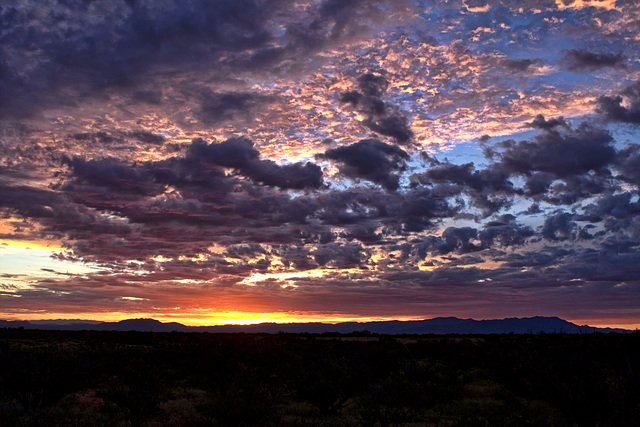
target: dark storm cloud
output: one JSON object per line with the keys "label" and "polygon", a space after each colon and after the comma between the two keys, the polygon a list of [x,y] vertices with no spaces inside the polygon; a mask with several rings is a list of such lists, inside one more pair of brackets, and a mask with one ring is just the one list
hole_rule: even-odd
{"label": "dark storm cloud", "polygon": [[510,214],[500,215],[496,220],[486,223],[484,229],[478,234],[483,247],[488,248],[493,247],[496,242],[502,246],[507,247],[520,245],[524,245],[528,238],[534,236],[534,230],[529,226],[524,226],[517,223],[516,217]]}
{"label": "dark storm cloud", "polygon": [[300,209],[300,203],[277,191],[263,186],[254,186],[246,182],[230,181],[234,188],[227,187],[226,191],[208,190],[207,186],[196,187],[178,187],[182,196],[171,194],[131,201],[125,198],[114,198],[110,200],[103,196],[94,199],[93,194],[85,195],[78,190],[72,195],[78,201],[106,212],[117,212],[133,223],[142,224],[152,233],[156,227],[164,232],[154,237],[161,239],[175,231],[179,234],[190,233],[189,227],[202,228],[198,233],[198,239],[209,239],[213,241],[224,241],[228,244],[246,242],[255,242],[288,243],[299,239],[294,227],[297,224],[304,224],[311,212],[310,208]]}
{"label": "dark storm cloud", "polygon": [[310,162],[289,164],[280,166],[270,160],[260,160],[258,150],[254,148],[253,143],[245,138],[233,138],[220,143],[207,144],[201,140],[194,140],[188,151],[187,158],[224,167],[235,168],[242,174],[250,178],[254,181],[263,183],[267,185],[288,189],[319,188],[323,183],[323,175],[320,167]]}
{"label": "dark storm cloud", "polygon": [[42,218],[51,217],[55,214],[53,208],[64,203],[64,199],[57,193],[52,191],[35,188],[25,185],[7,185],[0,182],[0,206],[10,210],[28,218]]}
{"label": "dark storm cloud", "polygon": [[539,268],[543,268],[553,266],[559,263],[562,263],[564,258],[571,254],[569,250],[562,248],[547,246],[539,250],[533,251],[525,251],[517,253],[510,253],[498,258],[498,260],[504,262],[504,267],[519,269],[530,267]]}
{"label": "dark storm cloud", "polygon": [[616,152],[612,145],[613,139],[610,133],[606,130],[597,128],[585,123],[580,124],[577,128],[566,130],[556,130],[558,126],[548,127],[548,122],[539,120],[538,123],[545,123],[546,128],[531,140],[517,142],[510,140],[500,143],[501,150],[497,153],[500,159],[498,167],[510,173],[528,175],[534,172],[543,172],[550,173],[559,178],[591,172],[606,173],[608,167],[615,160]]}
{"label": "dark storm cloud", "polygon": [[509,192],[513,192],[513,184],[508,181],[509,174],[499,171],[493,171],[489,169],[475,170],[474,163],[468,163],[461,165],[457,165],[448,163],[442,165],[430,168],[423,174],[411,176],[413,179],[422,182],[440,183],[445,182],[449,182],[461,185],[472,189],[478,192],[483,192],[487,191],[498,192],[502,191]]}
{"label": "dark storm cloud", "polygon": [[242,120],[249,121],[253,116],[255,111],[266,106],[274,101],[273,97],[247,92],[236,92],[218,93],[208,92],[201,95],[200,109],[196,112],[196,116],[206,125],[216,125],[221,123]]}
{"label": "dark storm cloud", "polygon": [[[224,77],[234,70],[269,72],[273,67],[281,71],[284,64],[289,60],[289,67],[300,67],[309,56],[330,45],[368,33],[369,25],[385,16],[390,10],[403,7],[398,2],[358,1],[339,2],[332,0],[323,1],[302,10],[291,0],[267,2],[251,0],[203,0],[155,2],[142,0],[132,2],[76,3],[44,1],[37,4],[13,3],[4,4],[0,10],[0,21],[4,26],[0,47],[0,113],[18,116],[30,115],[42,108],[61,105],[74,106],[84,98],[103,93],[109,89],[126,90],[125,94],[134,100],[151,105],[160,103],[162,98],[152,80],[161,75],[170,76],[177,71],[188,69],[194,72],[206,71]],[[252,103],[252,99],[235,96],[230,99],[204,100],[200,114],[207,120],[219,120],[217,113],[225,117]]]}
{"label": "dark storm cloud", "polygon": [[[542,291],[547,287],[559,287],[571,290],[573,294],[580,289],[596,286],[601,282],[620,285],[626,281],[636,283],[639,269],[637,262],[639,255],[636,250],[638,242],[624,238],[616,239],[608,238],[596,248],[574,245],[568,248],[565,236],[561,238],[547,239],[548,243],[535,251],[529,250],[506,253],[494,258],[503,265],[493,273],[493,277],[497,282],[520,287],[525,286]],[[561,227],[570,233],[575,231],[573,226],[569,225],[565,218],[558,222],[564,223]]]}
{"label": "dark storm cloud", "polygon": [[511,196],[519,192],[509,180],[509,174],[498,168],[489,168],[476,171],[473,163],[458,165],[447,163],[440,163],[421,174],[416,174],[411,177],[414,186],[418,183],[427,185],[451,183],[457,185],[459,193],[465,193],[471,198],[474,205],[483,211],[483,215],[487,216],[509,205]]}
{"label": "dark storm cloud", "polygon": [[541,230],[541,234],[544,238],[555,241],[559,241],[573,239],[576,237],[576,232],[577,224],[573,221],[574,215],[566,212],[560,212],[546,218]]}
{"label": "dark storm cloud", "polygon": [[559,63],[568,70],[574,72],[578,72],[591,71],[599,69],[613,67],[622,68],[626,68],[627,57],[620,52],[615,54],[609,53],[597,53],[579,49],[571,49],[563,51],[563,55]]}
{"label": "dark storm cloud", "polygon": [[[213,6],[208,1],[192,1],[187,8],[182,2],[166,2],[162,4],[139,2],[127,4],[121,3],[76,5],[72,4],[42,4],[39,11],[22,5],[4,6],[1,12],[4,22],[11,22],[11,30],[3,36],[3,73],[8,77],[0,88],[0,105],[5,112],[8,108],[15,113],[24,113],[39,104],[51,104],[62,90],[68,89],[80,95],[89,95],[106,87],[123,87],[135,85],[142,76],[159,66],[174,68],[177,63],[202,63],[203,59],[216,60],[223,52],[234,52],[261,47],[270,39],[270,33],[265,24],[268,18],[279,12],[277,7],[250,1],[218,1]],[[33,53],[34,60],[27,70],[18,68],[18,58],[15,53],[16,48],[23,52],[25,48]],[[20,105],[14,98],[31,100]]]}
{"label": "dark storm cloud", "polygon": [[78,141],[87,142],[98,142],[102,144],[109,144],[117,140],[117,138],[110,134],[104,131],[96,132],[95,133],[91,132],[77,133],[71,135],[71,137]]}
{"label": "dark storm cloud", "polygon": [[76,157],[67,161],[72,170],[75,178],[74,184],[85,184],[107,188],[112,192],[136,194],[142,196],[149,196],[160,194],[163,190],[163,186],[155,182],[153,175],[148,170],[132,167],[114,159],[96,160],[87,160]]}
{"label": "dark storm cloud", "polygon": [[275,186],[285,189],[295,189],[318,188],[323,184],[323,174],[321,168],[312,162],[288,164],[281,166],[270,160],[264,160],[251,165],[245,174],[256,182],[260,182],[266,185]]}
{"label": "dark storm cloud", "polygon": [[534,215],[538,214],[543,213],[543,211],[538,203],[532,203],[530,207],[526,210],[522,212],[522,214],[527,215]]}
{"label": "dark storm cloud", "polygon": [[445,186],[436,186],[433,188],[416,188],[404,193],[403,198],[397,205],[394,205],[388,210],[397,216],[399,224],[404,232],[419,232],[433,227],[440,219],[452,217],[459,213],[463,209],[464,205],[460,200],[450,201],[449,199],[458,195],[457,190],[453,188]]}
{"label": "dark storm cloud", "polygon": [[145,131],[131,131],[128,135],[133,138],[134,138],[143,143],[155,145],[161,145],[165,140],[164,136]]}
{"label": "dark storm cloud", "polygon": [[[452,253],[463,254],[499,247],[523,246],[529,238],[536,234],[531,227],[518,224],[515,217],[509,214],[505,214],[485,224],[484,229],[478,230],[472,227],[447,227],[440,236],[428,236],[420,242],[414,242],[419,258],[425,258],[428,253],[444,255]],[[482,262],[480,258],[474,262]]]}
{"label": "dark storm cloud", "polygon": [[365,73],[358,77],[357,82],[360,91],[351,91],[345,92],[340,95],[341,102],[352,105],[358,111],[366,115],[363,124],[378,134],[393,138],[399,145],[410,145],[413,139],[414,135],[410,128],[409,122],[405,114],[396,106],[382,99],[390,84],[384,76],[371,73]]}
{"label": "dark storm cloud", "polygon": [[[480,210],[483,216],[487,217],[512,205],[519,197],[526,196],[536,201],[542,201],[555,205],[571,205],[595,196],[617,190],[621,180],[633,181],[635,176],[636,150],[629,147],[618,152],[614,146],[614,141],[610,132],[583,122],[574,128],[561,117],[548,120],[539,114],[528,126],[540,130],[532,139],[519,141],[507,140],[490,145],[487,141],[483,142],[485,154],[490,161],[483,169],[476,169],[473,163],[457,164],[426,157],[429,166],[426,171],[410,177],[412,186],[450,185],[457,189],[458,194],[468,196],[472,205]],[[616,177],[615,170],[622,172]]]}
{"label": "dark storm cloud", "polygon": [[105,145],[123,144],[128,140],[135,140],[145,144],[158,146],[163,144],[165,141],[165,137],[161,135],[152,132],[141,130],[136,130],[127,132],[115,131],[82,132],[70,134],[69,137],[77,141],[84,143],[102,144]]}
{"label": "dark storm cloud", "polygon": [[554,174],[545,172],[534,172],[527,177],[525,184],[526,191],[528,195],[535,197],[541,195],[545,195],[548,191],[552,183],[556,178]]}
{"label": "dark storm cloud", "polygon": [[60,237],[67,235],[79,238],[87,238],[92,239],[99,235],[108,234],[123,236],[128,234],[132,231],[127,223],[117,218],[112,218],[85,206],[75,204],[70,200],[59,193],[49,190],[44,190],[23,185],[8,186],[0,185],[0,207],[7,209],[9,213],[17,214],[23,217],[38,221],[46,235]]}
{"label": "dark storm cloud", "polygon": [[547,202],[556,205],[569,205],[602,193],[606,191],[612,191],[616,189],[616,185],[611,180],[607,173],[606,175],[580,175],[565,177],[560,181],[553,183],[548,189],[548,193],[544,199]]}
{"label": "dark storm cloud", "polygon": [[[456,194],[447,188],[436,187],[432,189],[426,188],[417,188],[402,192],[389,192],[367,188],[355,188],[343,191],[337,190],[315,195],[308,196],[301,201],[309,209],[313,218],[320,221],[327,226],[344,227],[352,232],[359,227],[363,227],[366,231],[381,225],[384,229],[383,235],[391,236],[411,232],[417,232],[434,227],[439,220],[456,215],[463,207],[459,204],[454,203],[449,199]],[[333,240],[333,236],[322,233],[320,243],[327,243]],[[372,237],[368,231],[365,236]]]}
{"label": "dark storm cloud", "polygon": [[364,124],[376,133],[393,138],[398,144],[404,145],[408,145],[414,137],[413,133],[410,129],[408,119],[402,112],[395,108],[391,109],[388,108],[383,115],[379,117],[373,116],[363,121]]}
{"label": "dark storm cloud", "polygon": [[[483,199],[478,197],[482,188],[487,187],[492,195],[501,194],[512,197],[526,196],[537,202],[543,201],[555,205],[571,205],[598,195],[617,191],[624,181],[634,183],[638,178],[636,165],[640,159],[632,145],[618,151],[611,133],[607,130],[592,125],[586,120],[574,127],[561,117],[548,120],[539,114],[528,126],[539,130],[538,134],[528,140],[506,140],[491,145],[487,142],[483,143],[485,155],[491,162],[483,171],[473,171],[472,165],[455,165],[440,163],[436,164],[424,173],[413,178],[423,183],[445,179],[461,186],[461,192],[466,192],[478,207],[482,206]],[[509,188],[508,184],[523,179],[524,186]],[[493,177],[493,185],[489,186],[483,176]],[[485,210],[490,213],[491,204],[486,204]],[[498,209],[503,206],[495,204]]]}
{"label": "dark storm cloud", "polygon": [[[211,242],[220,242],[226,245],[246,242],[280,244],[298,241],[300,232],[292,225],[304,224],[313,211],[315,204],[307,204],[292,198],[284,192],[272,187],[301,189],[322,184],[322,174],[320,168],[312,164],[278,165],[269,160],[260,160],[259,153],[248,139],[237,138],[218,143],[208,144],[201,140],[195,140],[184,155],[160,161],[129,164],[112,159],[88,160],[76,157],[67,160],[70,170],[69,178],[59,186],[65,197],[77,204],[70,205],[55,192],[36,193],[41,197],[48,196],[55,198],[43,207],[44,202],[30,204],[18,211],[30,217],[53,216],[55,220],[40,221],[47,227],[75,240],[73,247],[75,254],[86,259],[114,262],[125,259],[143,259],[154,254],[168,256],[195,256],[199,253],[206,253]],[[110,233],[105,227],[110,220],[123,229],[112,229],[112,234],[133,233],[125,240],[108,236],[98,239],[85,234],[82,224],[104,229],[103,233]],[[17,209],[21,206],[19,197],[7,201],[7,207]],[[94,218],[81,219],[73,210],[81,210]],[[230,168],[236,171],[228,176],[222,168]]]}
{"label": "dark storm cloud", "polygon": [[260,154],[258,150],[254,148],[253,142],[246,138],[232,138],[223,142],[207,144],[204,140],[200,139],[193,140],[187,152],[187,157],[206,163],[212,163],[224,167],[242,169],[252,162],[258,160]]}
{"label": "dark storm cloud", "polygon": [[336,226],[344,226],[369,220],[375,220],[385,217],[389,215],[388,204],[395,200],[379,190],[375,190],[367,192],[357,188],[352,188],[344,191],[335,190],[305,198],[303,203],[313,208],[313,216],[324,223]]}
{"label": "dark storm cloud", "polygon": [[239,259],[247,257],[253,258],[261,254],[263,255],[269,253],[263,246],[256,244],[246,244],[244,245],[232,245],[227,247],[225,251],[225,256],[227,257]]}
{"label": "dark storm cloud", "polygon": [[330,243],[321,246],[313,253],[313,257],[316,263],[322,267],[349,268],[358,267],[368,259],[370,255],[369,252],[358,243],[348,243],[344,244]]}
{"label": "dark storm cloud", "polygon": [[[619,96],[602,96],[597,99],[598,106],[597,110],[606,120],[634,124],[640,124],[640,80],[624,88]],[[622,106],[624,100],[629,106]]]}
{"label": "dark storm cloud", "polygon": [[369,116],[384,116],[386,108],[386,105],[384,101],[378,98],[364,95],[358,91],[349,91],[347,92],[343,92],[340,96],[340,101],[351,105]]}
{"label": "dark storm cloud", "polygon": [[[395,10],[403,10],[409,3],[404,0],[397,1],[381,0],[372,1],[366,0],[324,0],[308,8],[305,17],[286,26],[286,33],[292,36],[286,49],[291,58],[297,59],[339,41],[347,41],[367,33],[369,28],[377,23],[382,23],[389,18],[389,14]],[[272,56],[280,61],[282,57],[283,48],[266,49],[263,55],[259,52],[256,56],[263,57]]]}
{"label": "dark storm cloud", "polygon": [[133,102],[137,102],[144,103],[151,105],[159,105],[162,101],[162,90],[144,90],[134,91],[131,97]]}
{"label": "dark storm cloud", "polygon": [[569,128],[568,124],[563,117],[556,118],[548,120],[547,121],[542,114],[538,114],[532,122],[527,124],[529,126],[533,128],[544,130],[551,130],[557,127]]}
{"label": "dark storm cloud", "polygon": [[339,227],[345,230],[338,235],[348,240],[356,239],[366,244],[387,244],[393,241],[393,237],[435,228],[442,219],[455,216],[462,209],[462,205],[451,199],[456,194],[449,189],[440,187],[428,188],[417,188],[401,192],[389,192],[368,188],[356,188],[346,190],[335,190],[298,199],[308,211],[310,225],[320,221],[324,228],[312,231],[316,238],[310,240],[306,238],[309,243],[325,244],[334,241],[337,236],[329,231],[332,227]]}
{"label": "dark storm cloud", "polygon": [[399,177],[396,173],[403,171],[406,166],[405,162],[409,157],[405,151],[399,148],[374,139],[366,139],[350,145],[328,150],[324,153],[316,155],[317,159],[334,160],[340,163],[339,168],[341,173],[350,178],[365,179],[381,185],[389,191],[397,190],[399,183]]}
{"label": "dark storm cloud", "polygon": [[638,276],[640,273],[640,254],[637,250],[639,241],[633,242],[616,242],[609,246],[605,244],[599,250],[590,249],[580,252],[567,267],[570,269],[570,273],[582,278],[587,281],[594,282],[607,282],[615,284],[622,284],[627,281],[630,286],[625,289],[637,294]]}
{"label": "dark storm cloud", "polygon": [[545,64],[545,61],[540,59],[504,59],[500,61],[500,65],[501,65],[508,70],[513,73],[526,74],[530,72],[534,69],[539,67]]}
{"label": "dark storm cloud", "polygon": [[391,282],[406,282],[418,284],[425,288],[437,287],[442,285],[449,286],[462,286],[462,288],[468,288],[471,283],[478,285],[478,281],[487,278],[487,271],[474,267],[445,266],[426,272],[418,272],[396,273],[385,274],[381,276]]}
{"label": "dark storm cloud", "polygon": [[[311,193],[295,198],[271,186],[282,188],[281,181],[290,183],[307,176],[302,163],[282,166],[260,158],[260,153],[249,139],[233,138],[219,143],[209,143],[195,139],[183,156],[129,165],[113,160],[87,160],[76,158],[69,160],[72,176],[62,188],[68,197],[93,209],[93,219],[74,222],[88,225],[75,227],[71,221],[58,221],[50,227],[77,239],[73,251],[82,258],[112,262],[127,259],[145,259],[149,256],[206,253],[211,241],[226,245],[285,245],[280,248],[258,249],[265,257],[259,264],[248,255],[233,269],[220,263],[206,267],[209,271],[226,271],[230,274],[247,274],[251,271],[264,271],[276,254],[288,265],[303,269],[315,268],[319,265],[343,268],[360,266],[369,261],[369,245],[390,245],[398,236],[429,230],[436,232],[438,221],[461,214],[464,204],[458,197],[463,193],[492,201],[498,193],[507,200],[522,194],[510,181],[504,158],[514,158],[521,145],[512,141],[496,146],[496,161],[483,170],[475,170],[473,164],[454,165],[437,161],[420,177],[420,184],[400,192],[393,192],[359,188]],[[486,258],[488,250],[522,245],[535,236],[532,227],[519,224],[514,216],[502,215],[486,223],[483,229],[450,226],[439,235],[423,237],[412,244],[414,256],[477,253]],[[377,170],[392,176],[402,171],[408,156],[403,149],[374,140],[363,140],[358,143],[328,151],[323,155],[351,167],[351,177],[374,180],[367,175]],[[548,175],[550,184],[542,185],[550,198],[565,194],[564,204],[575,200],[567,195],[575,188],[588,189],[577,199],[602,192],[608,178],[605,166],[619,164],[632,154],[621,156],[613,150],[614,160],[606,159],[601,168],[585,160],[580,161],[587,166],[575,167],[576,175],[563,175],[560,183],[551,179],[557,175],[551,172],[532,172],[529,176]],[[619,221],[620,214],[598,213],[594,206],[581,215],[559,212],[548,218],[539,229],[540,236],[549,241],[564,241],[597,236],[578,226],[575,221]],[[539,118],[541,133],[526,143],[527,153],[538,153],[554,142],[597,134],[586,128],[573,129]],[[105,233],[114,235],[88,239],[87,227],[100,225]],[[510,173],[519,174],[535,169],[541,160],[531,155],[533,166],[515,169]],[[585,138],[587,146],[610,147],[607,137],[600,144]],[[131,223],[106,221],[115,212]],[[635,202],[631,198],[625,202],[629,215],[633,216]],[[180,194],[161,194],[169,187],[175,188]],[[272,183],[266,178],[270,173],[278,177]],[[290,175],[285,166],[296,167]],[[108,229],[119,224],[122,230]],[[331,232],[336,225],[343,231]],[[224,168],[233,169],[233,173],[225,173]],[[294,246],[302,242],[309,247]],[[143,224],[145,229],[132,227]],[[614,230],[613,224],[604,227]]]}
{"label": "dark storm cloud", "polygon": [[368,96],[378,98],[382,97],[387,90],[389,86],[389,82],[383,76],[370,73],[365,73],[357,78],[358,86],[365,96]]}
{"label": "dark storm cloud", "polygon": [[449,227],[445,229],[440,237],[432,236],[427,237],[419,250],[423,252],[427,251],[432,253],[447,254],[454,252],[462,254],[477,251],[481,249],[478,244],[473,243],[473,240],[477,240],[478,234],[476,228],[466,227]]}
{"label": "dark storm cloud", "polygon": [[640,145],[636,144],[630,144],[629,146],[621,150],[618,154],[616,163],[618,168],[622,175],[620,177],[622,180],[633,183],[640,187]]}
{"label": "dark storm cloud", "polygon": [[318,265],[315,261],[309,249],[302,246],[294,245],[280,245],[278,246],[274,246],[272,252],[278,256],[281,263],[287,268],[293,268],[299,271],[310,270],[318,267]]}
{"label": "dark storm cloud", "polygon": [[[260,155],[249,139],[235,138],[219,143],[208,144],[202,140],[194,140],[184,157],[171,158],[156,162],[146,162],[136,165],[130,165],[113,159],[95,160],[86,160],[78,157],[68,160],[74,178],[64,185],[65,190],[82,197],[85,202],[98,206],[106,206],[111,198],[116,197],[117,201],[110,205],[114,210],[125,201],[124,195],[140,198],[162,194],[170,185],[179,188],[188,196],[203,201],[218,201],[227,194],[236,183],[235,178],[226,176],[222,168],[232,168],[257,183],[290,189],[318,188],[322,183],[322,172],[320,167],[311,163],[298,163],[281,166],[270,160],[259,160]],[[163,206],[164,212],[172,212],[168,206]],[[160,203],[163,199],[158,199],[153,203]],[[115,197],[112,193],[120,194]]]}
{"label": "dark storm cloud", "polygon": [[636,201],[632,201],[634,197],[633,193],[627,192],[617,194],[611,194],[601,197],[591,204],[584,207],[584,219],[593,222],[598,222],[603,220],[608,216],[615,218],[617,220],[623,220],[635,217],[640,214],[640,202]]}
{"label": "dark storm cloud", "polygon": [[117,240],[130,236],[135,229],[126,220],[101,212],[79,204],[66,203],[68,204],[58,205],[53,208],[54,216],[49,218],[42,222],[47,231],[59,237],[67,236],[73,239],[84,240],[82,239],[92,240],[104,235]]}
{"label": "dark storm cloud", "polygon": [[613,137],[609,131],[591,125],[586,121],[573,128],[562,118],[546,120],[542,115],[538,115],[528,126],[540,129],[539,133],[530,140],[519,141],[507,140],[485,149],[487,156],[494,161],[488,169],[509,174],[509,176],[524,176],[524,194],[538,201],[542,200],[555,205],[569,205],[616,188],[617,184],[612,171],[624,163],[623,156],[615,150]]}

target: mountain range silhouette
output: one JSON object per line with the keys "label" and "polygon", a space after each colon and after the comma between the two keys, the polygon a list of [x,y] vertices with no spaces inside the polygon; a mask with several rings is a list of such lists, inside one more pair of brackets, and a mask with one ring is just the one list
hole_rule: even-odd
{"label": "mountain range silhouette", "polygon": [[222,333],[338,333],[345,334],[357,332],[365,332],[379,334],[509,334],[567,333],[574,334],[599,332],[604,333],[612,332],[623,333],[630,332],[629,330],[614,328],[599,328],[585,325],[581,326],[557,317],[547,317],[538,316],[525,318],[512,318],[485,320],[463,319],[455,317],[441,317],[425,320],[405,321],[344,322],[335,324],[325,323],[265,323],[245,325],[188,326],[175,322],[163,323],[154,319],[129,319],[116,322],[103,322],[76,320],[7,321],[0,319],[0,328],[13,328],[57,330],[135,331],[148,332],[199,332]]}

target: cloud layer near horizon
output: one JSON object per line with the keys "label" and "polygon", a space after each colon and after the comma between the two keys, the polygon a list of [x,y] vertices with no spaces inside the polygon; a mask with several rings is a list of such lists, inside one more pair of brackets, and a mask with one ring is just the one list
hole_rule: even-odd
{"label": "cloud layer near horizon", "polygon": [[[3,274],[0,284],[1,316],[19,318],[46,315],[145,313],[158,317],[205,318],[219,312],[279,313],[320,318],[397,318],[437,316],[486,317],[549,315],[598,322],[640,323],[640,142],[639,7],[632,1],[497,3],[394,1],[214,1],[45,2],[37,6],[19,1],[0,7],[0,185],[1,233],[5,250],[18,242],[50,242],[61,248],[52,255],[60,267]],[[69,265],[85,265],[92,270],[66,274]],[[22,262],[2,254],[1,263]]]}

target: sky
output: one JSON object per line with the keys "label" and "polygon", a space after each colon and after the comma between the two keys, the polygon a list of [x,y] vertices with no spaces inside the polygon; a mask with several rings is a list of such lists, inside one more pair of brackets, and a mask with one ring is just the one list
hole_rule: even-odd
{"label": "sky", "polygon": [[109,320],[144,317],[187,324],[413,319],[449,316],[480,319],[553,315],[584,325],[640,328],[640,5],[634,0],[463,1],[381,0],[109,0],[19,0],[0,4],[0,318],[11,320],[72,319]]}

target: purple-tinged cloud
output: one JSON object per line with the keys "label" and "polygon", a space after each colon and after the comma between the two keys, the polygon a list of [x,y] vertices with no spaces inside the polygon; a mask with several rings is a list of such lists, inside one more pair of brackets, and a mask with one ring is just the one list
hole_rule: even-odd
{"label": "purple-tinged cloud", "polygon": [[[609,121],[633,124],[640,124],[640,81],[632,84],[623,89],[620,95],[616,96],[602,96],[597,99],[597,112]],[[627,105],[622,105],[625,100]]]}
{"label": "purple-tinged cloud", "polygon": [[[121,193],[127,193],[142,196],[150,196],[162,193],[164,190],[163,186],[156,181],[150,171],[143,168],[138,168],[130,166],[114,159],[96,160],[87,160],[77,157],[67,160],[75,178],[74,183],[69,185],[80,185],[84,184],[92,186],[102,187],[110,191]],[[66,189],[71,189],[68,185]]]}
{"label": "purple-tinged cloud", "polygon": [[621,173],[620,179],[634,184],[640,188],[640,144],[631,144],[618,152],[617,159],[616,158],[617,167]]}
{"label": "purple-tinged cloud", "polygon": [[616,53],[599,53],[581,49],[570,49],[563,52],[563,56],[559,62],[563,67],[572,72],[582,72],[614,67],[619,68],[626,68],[627,56],[620,52]]}
{"label": "purple-tinged cloud", "polygon": [[361,122],[371,130],[381,135],[391,137],[397,144],[404,145],[410,145],[413,140],[414,134],[410,127],[409,121],[405,114],[396,106],[391,103],[384,101],[383,97],[389,86],[389,83],[385,77],[371,73],[365,73],[358,77],[357,81],[360,91],[351,91],[345,92],[340,95],[340,101],[350,105],[358,111],[366,115],[365,121]]}
{"label": "purple-tinged cloud", "polygon": [[551,130],[557,127],[562,127],[569,130],[569,126],[563,117],[556,118],[548,120],[547,121],[542,114],[538,114],[533,121],[527,124],[530,127],[542,130]]}
{"label": "purple-tinged cloud", "polygon": [[432,236],[427,237],[419,250],[421,252],[426,252],[442,254],[447,254],[454,252],[462,254],[481,250],[480,245],[472,242],[478,238],[478,233],[476,229],[471,227],[449,227],[443,231],[442,235],[438,237]]}
{"label": "purple-tinged cloud", "polygon": [[524,226],[517,223],[516,217],[510,214],[500,215],[496,220],[487,223],[482,231],[480,231],[478,237],[484,248],[493,248],[496,242],[503,247],[507,247],[524,245],[528,239],[534,235],[534,230],[529,226]]}
{"label": "purple-tinged cloud", "polygon": [[517,142],[510,140],[500,143],[499,155],[500,159],[498,167],[510,173],[528,175],[534,172],[543,172],[550,173],[559,178],[591,172],[604,173],[615,159],[616,152],[612,144],[613,140],[610,132],[583,123],[576,128],[564,131],[559,131],[554,128],[545,130],[529,141],[521,141]]}
{"label": "purple-tinged cloud", "polygon": [[502,66],[511,72],[511,73],[522,74],[526,75],[536,68],[538,68],[546,63],[545,61],[540,59],[504,59],[499,62],[501,66]]}
{"label": "purple-tinged cloud", "polygon": [[196,113],[196,115],[203,124],[213,126],[226,122],[250,121],[253,117],[256,111],[267,106],[274,101],[273,97],[249,92],[234,92],[220,93],[206,92],[200,95],[200,106]]}
{"label": "purple-tinged cloud", "polygon": [[510,197],[519,192],[509,180],[509,174],[499,168],[489,168],[476,171],[473,163],[468,163],[461,165],[457,165],[449,163],[440,163],[421,174],[416,174],[411,177],[413,185],[455,184],[460,194],[467,194],[472,200],[473,205],[481,209],[484,216],[488,216],[510,204]]}
{"label": "purple-tinged cloud", "polygon": [[[322,49],[364,36],[372,25],[394,10],[403,10],[405,2],[373,1],[338,2],[326,0],[301,8],[293,1],[264,2],[252,0],[202,0],[157,2],[140,0],[132,2],[113,2],[101,4],[85,4],[46,2],[36,4],[8,3],[0,11],[0,20],[7,25],[0,49],[0,112],[17,117],[32,115],[44,108],[53,108],[60,105],[77,106],[81,98],[109,96],[115,91],[147,105],[158,105],[163,102],[162,89],[149,80],[168,79],[185,72],[204,73],[222,79],[242,73],[282,73],[284,64],[289,62],[288,68],[300,68]],[[240,114],[247,108],[253,108],[256,98],[240,96],[223,99],[204,99],[199,113],[205,121],[213,123]]]}
{"label": "purple-tinged cloud", "polygon": [[541,230],[541,235],[545,238],[554,241],[560,241],[574,239],[577,226],[573,219],[574,215],[566,212],[560,212],[546,218]]}
{"label": "purple-tinged cloud", "polygon": [[319,188],[323,183],[323,174],[320,167],[310,162],[289,164],[280,166],[270,160],[259,160],[259,152],[254,147],[252,142],[245,138],[233,138],[223,142],[207,144],[201,140],[194,140],[190,147],[185,160],[191,160],[234,169],[256,182],[271,186],[275,186],[286,189]]}
{"label": "purple-tinged cloud", "polygon": [[328,150],[321,154],[316,155],[317,159],[333,160],[339,163],[339,169],[342,174],[350,178],[367,180],[379,184],[389,191],[397,190],[400,182],[397,173],[403,171],[405,167],[405,162],[409,157],[407,153],[398,147],[390,145],[375,139],[365,139],[353,144]]}

